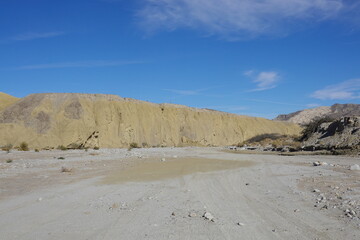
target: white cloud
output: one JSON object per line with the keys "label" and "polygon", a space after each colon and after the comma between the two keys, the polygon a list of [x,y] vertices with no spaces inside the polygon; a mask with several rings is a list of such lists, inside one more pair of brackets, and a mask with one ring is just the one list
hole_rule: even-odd
{"label": "white cloud", "polygon": [[314,92],[311,96],[318,99],[325,100],[343,100],[360,99],[360,79],[351,79],[353,80],[348,80],[340,83],[338,84],[328,86],[323,89],[318,90]]}
{"label": "white cloud", "polygon": [[37,39],[48,38],[60,36],[66,34],[63,32],[58,31],[55,31],[51,32],[41,32],[43,33],[35,32],[30,32],[17,35],[11,38],[11,40],[16,41],[25,41]]}
{"label": "white cloud", "polygon": [[277,85],[277,83],[280,79],[280,77],[278,73],[276,72],[270,71],[272,72],[261,72],[257,74],[255,71],[252,70],[244,72],[244,75],[253,79],[253,82],[256,83],[256,88],[249,91],[261,91],[271,89],[276,87]]}
{"label": "white cloud", "polygon": [[140,64],[144,62],[136,61],[83,61],[81,62],[67,62],[59,63],[43,64],[29,65],[21,66],[15,69],[22,70],[27,70],[44,69],[48,69],[69,68],[85,68],[100,67],[117,66],[133,64]]}
{"label": "white cloud", "polygon": [[199,29],[208,34],[213,34],[222,36],[230,40],[234,40],[262,35],[273,35],[286,34],[289,30],[289,26],[295,23],[298,28],[300,22],[311,20],[311,25],[316,22],[335,17],[342,11],[348,7],[344,0],[221,0],[144,0],[145,4],[138,14],[144,27],[149,31],[154,31],[160,29],[174,30],[178,28],[182,28]]}

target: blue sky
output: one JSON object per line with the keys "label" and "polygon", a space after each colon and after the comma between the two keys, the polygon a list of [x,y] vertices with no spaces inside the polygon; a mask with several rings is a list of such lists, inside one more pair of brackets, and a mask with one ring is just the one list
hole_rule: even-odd
{"label": "blue sky", "polygon": [[272,118],[281,113],[287,113],[306,108],[341,103],[360,103],[360,5],[358,1],[342,0],[149,0],[0,0],[0,91],[19,97],[42,92],[71,92],[116,94],[121,96],[159,103],[167,102],[202,108],[208,108],[240,114]]}

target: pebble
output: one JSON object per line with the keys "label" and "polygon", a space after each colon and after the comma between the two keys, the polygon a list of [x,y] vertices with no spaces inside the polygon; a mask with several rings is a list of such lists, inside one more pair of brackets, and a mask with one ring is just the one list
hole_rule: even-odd
{"label": "pebble", "polygon": [[245,226],[245,224],[240,222],[238,222],[237,225],[240,226]]}
{"label": "pebble", "polygon": [[325,166],[329,164],[325,162],[315,161],[317,162],[313,162],[313,166]]}
{"label": "pebble", "polygon": [[357,164],[353,165],[350,167],[350,170],[355,171],[360,171],[360,166]]}
{"label": "pebble", "polygon": [[196,217],[198,215],[194,212],[191,212],[191,214],[190,212],[188,216],[191,217]]}

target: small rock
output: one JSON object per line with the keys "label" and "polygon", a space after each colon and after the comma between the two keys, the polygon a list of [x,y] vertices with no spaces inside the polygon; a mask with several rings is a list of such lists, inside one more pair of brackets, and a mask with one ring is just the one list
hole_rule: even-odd
{"label": "small rock", "polygon": [[350,167],[350,170],[355,171],[360,171],[360,166],[357,164],[353,165]]}
{"label": "small rock", "polygon": [[174,212],[173,211],[171,215],[174,216],[177,214]]}
{"label": "small rock", "polygon": [[240,222],[238,222],[237,225],[240,226],[245,226],[245,224]]}
{"label": "small rock", "polygon": [[190,212],[188,216],[191,217],[196,217],[198,215],[194,212],[191,212],[191,214]]}
{"label": "small rock", "polygon": [[214,218],[211,213],[207,212],[205,212],[203,216],[206,220],[213,221],[214,219]]}
{"label": "small rock", "polygon": [[164,158],[162,158],[161,161],[164,162],[167,160]]}
{"label": "small rock", "polygon": [[313,192],[319,193],[321,191],[318,189],[314,189]]}
{"label": "small rock", "polygon": [[299,209],[295,209],[294,212],[299,212],[300,210]]}
{"label": "small rock", "polygon": [[318,161],[314,162],[313,161],[313,166],[320,166],[320,162]]}
{"label": "small rock", "polygon": [[244,184],[247,186],[251,184],[249,183]]}

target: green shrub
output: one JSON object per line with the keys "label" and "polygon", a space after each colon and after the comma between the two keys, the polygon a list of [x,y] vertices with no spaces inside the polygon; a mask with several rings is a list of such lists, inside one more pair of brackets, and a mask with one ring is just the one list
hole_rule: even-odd
{"label": "green shrub", "polygon": [[8,159],[7,158],[6,163],[12,163],[14,161],[12,159]]}
{"label": "green shrub", "polygon": [[95,150],[99,150],[100,148],[96,146],[97,147],[92,148]]}
{"label": "green shrub", "polygon": [[22,142],[19,147],[19,150],[22,151],[29,151],[29,148],[27,143],[26,142]]}
{"label": "green shrub", "polygon": [[64,160],[66,158],[62,157],[58,157],[59,160]]}
{"label": "green shrub", "polygon": [[36,149],[33,151],[38,152],[39,152],[39,149]]}

